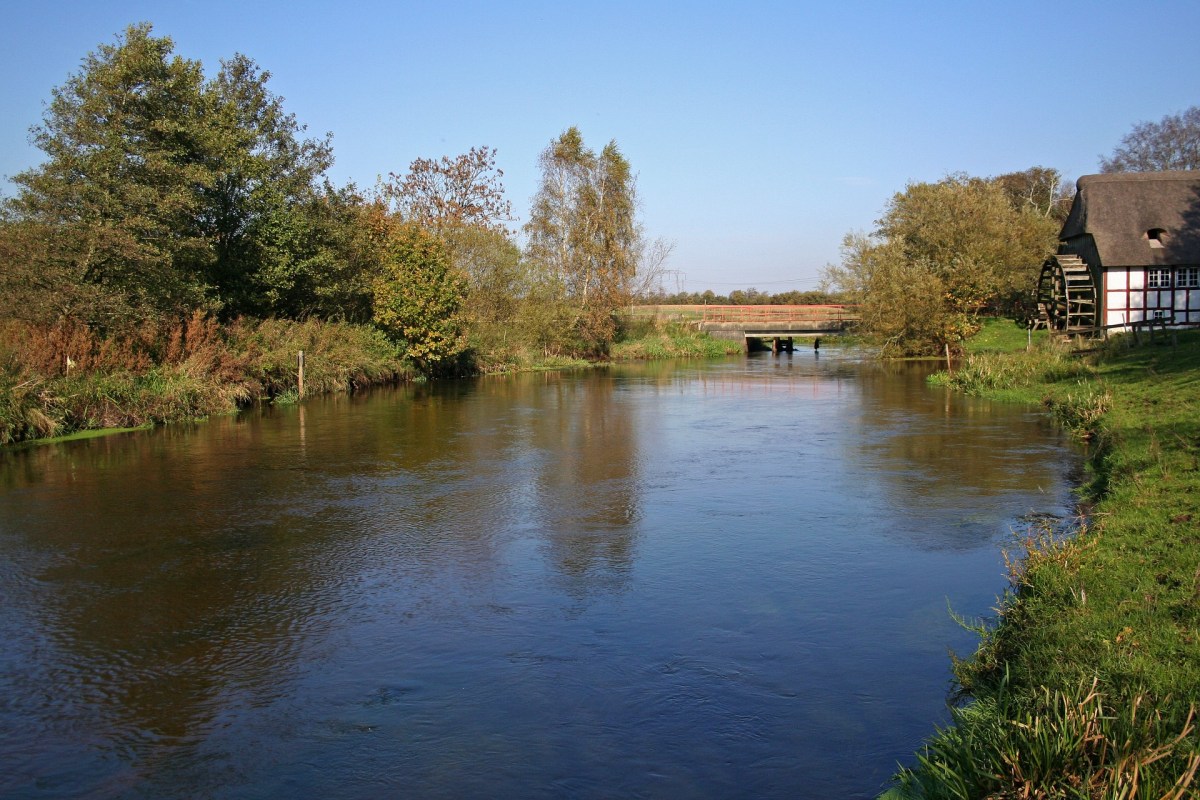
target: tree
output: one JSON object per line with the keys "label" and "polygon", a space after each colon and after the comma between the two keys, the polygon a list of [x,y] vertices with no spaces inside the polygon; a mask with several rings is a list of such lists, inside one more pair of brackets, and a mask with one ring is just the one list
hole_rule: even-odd
{"label": "tree", "polygon": [[975,326],[974,317],[985,312],[1022,313],[1034,286],[1040,264],[1056,247],[1059,223],[1036,204],[1022,201],[1023,191],[1011,192],[1012,181],[974,178],[959,173],[936,183],[914,183],[893,197],[871,235],[848,235],[843,242],[842,264],[826,268],[823,287],[840,291],[861,303],[864,326],[884,339],[891,353],[917,354],[941,351],[947,344],[956,349]]}
{"label": "tree", "polygon": [[67,305],[91,322],[110,326],[123,320],[185,314],[194,309],[218,311],[229,317],[242,314],[299,316],[320,305],[314,296],[331,259],[326,201],[318,183],[333,159],[329,139],[302,139],[303,129],[267,86],[270,75],[241,54],[223,63],[215,79],[205,83],[200,63],[175,56],[170,38],[153,36],[150,24],[130,26],[114,45],[101,45],[53,96],[42,125],[32,128],[33,140],[47,155],[45,163],[14,178],[19,193],[5,205],[5,218],[27,232],[36,226],[57,240],[54,248],[29,251],[32,268],[55,276],[59,292],[73,299]]}
{"label": "tree", "polygon": [[956,174],[935,183],[913,183],[890,201],[875,233],[880,237],[899,246],[904,259],[925,262],[944,283],[950,308],[971,315],[989,309],[1004,310],[1030,291],[1042,261],[1056,246],[1059,224],[1028,206],[1015,209],[1002,187],[992,180]]}
{"label": "tree", "polygon": [[990,179],[1005,192],[1015,209],[1020,210],[1029,209],[1040,215],[1053,218],[1060,224],[1065,221],[1070,209],[1072,194],[1069,187],[1065,186],[1061,173],[1056,169],[1040,166],[1036,166],[1022,171],[1003,174]]}
{"label": "tree", "polygon": [[319,140],[301,138],[305,128],[283,109],[283,99],[268,90],[269,72],[260,70],[252,60],[240,54],[223,62],[218,75],[205,89],[212,108],[208,120],[216,144],[212,157],[213,183],[205,189],[204,225],[213,245],[214,257],[206,276],[210,297],[228,318],[242,314],[300,316],[321,277],[312,270],[328,258],[319,239],[320,225],[311,215],[323,211],[319,182],[333,161],[330,134]]}
{"label": "tree", "polygon": [[374,210],[373,226],[379,265],[372,286],[373,321],[404,348],[408,357],[426,374],[447,369],[466,348],[462,329],[461,302],[465,287],[464,280],[453,268],[443,243],[436,236],[414,224],[398,221],[381,207]]}
{"label": "tree", "polygon": [[438,160],[420,158],[412,161],[405,176],[389,172],[389,180],[382,185],[383,193],[394,211],[403,219],[442,235],[456,228],[475,228],[508,235],[507,224],[513,221],[510,202],[504,198],[503,171],[495,166],[496,149],[484,147],[473,147],[466,153],[452,158],[445,156]]}
{"label": "tree", "polygon": [[1123,138],[1110,157],[1100,156],[1101,172],[1133,172],[1175,170],[1200,170],[1200,107],[1192,106],[1178,114],[1165,116],[1159,123],[1140,122]]}
{"label": "tree", "polygon": [[601,352],[616,334],[615,312],[630,303],[646,244],[636,217],[637,202],[636,181],[629,163],[613,140],[598,154],[586,147],[579,129],[573,126],[550,143],[540,156],[542,178],[526,228],[529,239],[526,255],[560,285],[562,300],[573,309],[572,324],[587,348]]}
{"label": "tree", "polygon": [[83,59],[83,68],[54,90],[42,124],[31,129],[31,140],[48,156],[44,164],[15,176],[19,194],[7,203],[7,218],[39,227],[59,240],[54,247],[58,274],[72,283],[94,287],[105,301],[91,304],[89,310],[105,316],[90,321],[110,325],[121,319],[189,309],[204,305],[204,274],[214,255],[200,221],[205,191],[213,186],[212,155],[215,143],[207,125],[208,111],[200,63],[174,56],[170,38],[152,36],[150,24],[130,26],[115,45],[103,45]]}

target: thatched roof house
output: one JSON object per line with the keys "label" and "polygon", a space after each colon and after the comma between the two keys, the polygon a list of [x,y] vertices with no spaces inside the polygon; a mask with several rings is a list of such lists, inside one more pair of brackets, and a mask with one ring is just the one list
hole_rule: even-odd
{"label": "thatched roof house", "polygon": [[1082,176],[1077,183],[1078,191],[1060,235],[1059,254],[1046,263],[1039,285],[1039,300],[1050,327],[1070,332],[1119,327],[1156,320],[1175,325],[1200,324],[1200,170],[1146,173],[1116,173]]}
{"label": "thatched roof house", "polygon": [[1068,217],[1060,234],[1060,252],[1078,255],[1094,270],[1114,267],[1200,265],[1200,170],[1139,173],[1114,173],[1082,176],[1077,183],[1078,190]]}

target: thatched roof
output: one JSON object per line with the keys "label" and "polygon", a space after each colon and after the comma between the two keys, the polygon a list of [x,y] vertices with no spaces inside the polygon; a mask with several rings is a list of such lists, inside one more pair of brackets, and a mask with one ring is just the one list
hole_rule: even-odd
{"label": "thatched roof", "polygon": [[1114,173],[1082,176],[1077,183],[1078,190],[1068,217],[1060,234],[1060,252],[1078,254],[1094,267],[1200,265],[1200,171],[1172,171],[1168,172]]}

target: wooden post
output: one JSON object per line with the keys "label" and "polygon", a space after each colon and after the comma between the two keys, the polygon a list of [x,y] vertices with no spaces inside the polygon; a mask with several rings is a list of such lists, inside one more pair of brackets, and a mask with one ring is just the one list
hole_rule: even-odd
{"label": "wooden post", "polygon": [[305,362],[304,351],[298,351],[298,398],[302,399],[304,395],[304,384]]}
{"label": "wooden post", "polygon": [[947,364],[947,372],[951,371],[951,362],[950,349],[947,341],[945,344],[945,352]]}

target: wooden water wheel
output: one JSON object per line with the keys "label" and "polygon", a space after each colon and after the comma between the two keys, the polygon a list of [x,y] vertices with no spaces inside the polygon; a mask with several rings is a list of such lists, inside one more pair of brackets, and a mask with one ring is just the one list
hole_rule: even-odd
{"label": "wooden water wheel", "polygon": [[1098,330],[1097,293],[1092,273],[1085,262],[1076,255],[1060,254],[1047,259],[1043,266],[1039,279],[1037,297],[1039,312],[1039,323],[1051,331],[1068,335],[1092,335]]}

